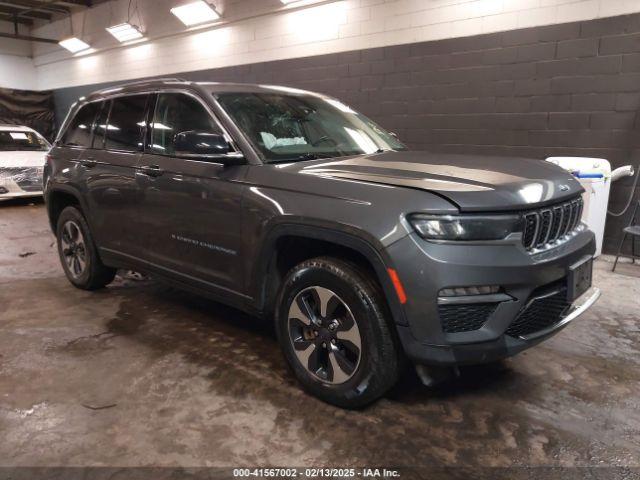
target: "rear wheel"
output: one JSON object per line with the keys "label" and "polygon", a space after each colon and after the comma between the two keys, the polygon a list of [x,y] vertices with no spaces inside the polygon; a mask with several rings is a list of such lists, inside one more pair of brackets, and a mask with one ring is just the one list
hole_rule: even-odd
{"label": "rear wheel", "polygon": [[329,403],[348,408],[364,406],[380,397],[397,381],[399,361],[383,295],[377,285],[362,268],[337,259],[328,257],[321,257],[298,264],[289,272],[281,289],[276,317],[278,337],[286,359],[293,372],[306,390]]}
{"label": "rear wheel", "polygon": [[104,287],[113,280],[116,270],[103,265],[99,257],[88,226],[84,217],[78,208],[70,205],[62,211],[58,219],[57,228],[57,241],[60,260],[68,280],[79,289],[92,290]]}

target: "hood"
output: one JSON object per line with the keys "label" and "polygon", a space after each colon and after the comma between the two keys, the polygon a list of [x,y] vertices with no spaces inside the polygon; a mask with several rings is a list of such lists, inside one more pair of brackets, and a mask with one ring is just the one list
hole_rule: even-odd
{"label": "hood", "polygon": [[32,167],[44,167],[45,163],[45,157],[47,153],[46,151],[0,151],[0,169],[5,168]]}
{"label": "hood", "polygon": [[386,152],[372,155],[344,158],[337,160],[320,160],[298,163],[299,173],[334,178],[355,180],[422,190],[434,193],[451,201],[462,211],[491,211],[528,209],[557,202],[580,194],[583,190],[578,181],[566,171],[548,162],[524,158],[442,154],[422,152]]}

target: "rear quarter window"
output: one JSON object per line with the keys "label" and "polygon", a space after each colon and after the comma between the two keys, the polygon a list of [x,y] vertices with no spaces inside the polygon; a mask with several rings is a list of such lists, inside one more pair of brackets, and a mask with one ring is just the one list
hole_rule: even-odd
{"label": "rear quarter window", "polygon": [[91,147],[91,139],[94,122],[96,115],[99,111],[102,102],[93,102],[82,106],[75,115],[69,126],[62,137],[62,144],[66,146],[87,147]]}

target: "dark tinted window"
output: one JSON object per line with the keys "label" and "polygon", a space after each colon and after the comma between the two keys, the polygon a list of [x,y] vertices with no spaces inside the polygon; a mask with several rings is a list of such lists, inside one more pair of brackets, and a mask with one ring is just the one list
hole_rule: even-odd
{"label": "dark tinted window", "polygon": [[181,94],[159,94],[153,121],[153,131],[149,149],[156,153],[170,155],[175,154],[174,139],[177,134],[187,131],[197,131],[222,134],[221,130],[208,112],[199,101],[187,95]]}
{"label": "dark tinted window", "polygon": [[138,151],[142,145],[142,133],[144,125],[145,115],[145,108],[148,95],[133,95],[113,99],[108,122],[105,124],[98,124],[96,127],[96,133],[105,132],[105,148],[108,149],[130,151]]}
{"label": "dark tinted window", "polygon": [[107,123],[108,118],[111,106],[111,100],[106,100],[108,101],[103,102],[100,110],[97,117],[94,127],[94,131],[92,144],[93,148],[98,149],[104,149],[105,131],[104,127]]}
{"label": "dark tinted window", "polygon": [[96,114],[100,108],[101,102],[95,102],[84,105],[79,110],[71,122],[64,135],[62,142],[64,145],[75,146],[90,147],[91,143],[91,136],[92,128]]}

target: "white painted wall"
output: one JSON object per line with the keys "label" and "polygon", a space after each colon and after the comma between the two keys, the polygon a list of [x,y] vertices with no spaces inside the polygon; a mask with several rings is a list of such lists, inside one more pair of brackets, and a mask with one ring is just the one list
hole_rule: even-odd
{"label": "white painted wall", "polygon": [[[141,24],[147,31],[148,41],[123,48],[103,30],[107,26],[125,21],[128,0],[120,0],[103,4],[73,16],[74,33],[81,35],[97,50],[89,55],[71,56],[54,45],[38,44],[33,47],[38,88],[47,89],[89,84],[273,60],[463,36],[640,12],[640,0],[342,0],[294,10],[284,8],[279,0],[212,0],[223,13],[225,24],[215,28],[187,32],[180,22],[169,13],[169,8],[177,4],[176,0],[138,0],[140,19],[134,14],[132,22]],[[71,34],[68,18],[33,30],[34,35],[61,38]]]}
{"label": "white painted wall", "polygon": [[37,73],[31,58],[22,56],[8,55],[0,54],[0,88],[7,88],[27,90],[39,90],[36,77]]}
{"label": "white painted wall", "polygon": [[[36,70],[31,56],[32,52],[30,42],[5,38],[0,38],[0,88],[37,89]],[[6,22],[0,22],[0,32],[7,33],[13,33],[13,26]],[[28,34],[27,28],[20,26],[19,34]]]}

